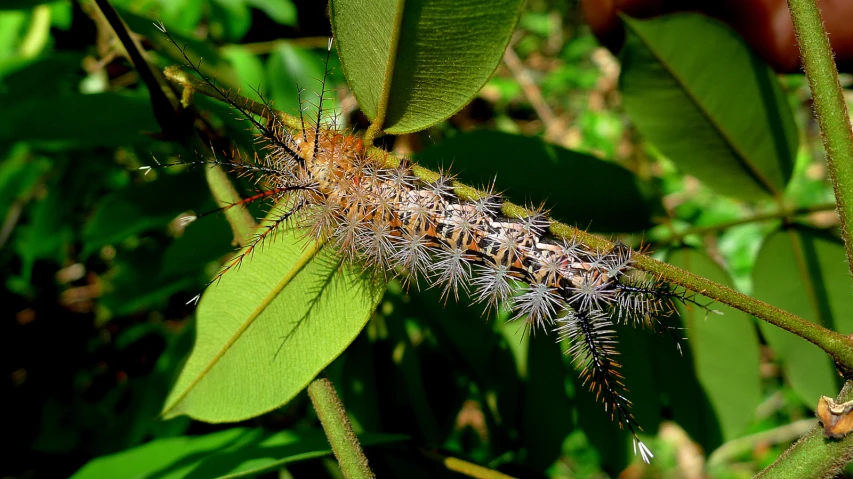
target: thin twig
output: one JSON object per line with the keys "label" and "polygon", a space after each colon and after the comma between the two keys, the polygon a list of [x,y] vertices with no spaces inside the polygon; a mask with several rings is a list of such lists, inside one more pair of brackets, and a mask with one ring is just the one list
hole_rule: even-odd
{"label": "thin twig", "polygon": [[521,87],[526,97],[534,110],[545,126],[545,140],[552,142],[559,142],[563,134],[563,127],[560,120],[546,103],[540,89],[533,80],[530,74],[524,66],[514,50],[511,43],[506,50],[503,59],[505,64]]}
{"label": "thin twig", "polygon": [[836,203],[824,203],[820,204],[812,205],[783,210],[779,210],[765,213],[761,213],[732,221],[706,226],[692,228],[655,242],[655,244],[668,244],[677,243],[685,237],[691,235],[701,235],[729,229],[741,225],[771,220],[781,220],[817,212],[834,210],[836,207]]}
{"label": "thin twig", "polygon": [[817,422],[816,418],[807,418],[767,430],[734,439],[723,444],[711,453],[707,460],[708,467],[722,466],[736,458],[754,450],[758,445],[770,445],[783,444],[797,439],[815,427]]}
{"label": "thin twig", "polygon": [[148,89],[154,115],[166,139],[175,140],[183,140],[188,139],[192,123],[185,118],[181,107],[173,91],[169,91],[171,85],[164,81],[160,71],[149,64],[138,40],[131,32],[118,13],[107,0],[95,0],[96,5],[126,50],[129,59],[133,64]]}
{"label": "thin twig", "polygon": [[256,55],[267,54],[273,51],[281,45],[286,44],[303,48],[315,49],[326,48],[329,40],[328,37],[300,37],[302,38],[279,39],[267,41],[239,44],[240,48],[245,50],[250,53]]}

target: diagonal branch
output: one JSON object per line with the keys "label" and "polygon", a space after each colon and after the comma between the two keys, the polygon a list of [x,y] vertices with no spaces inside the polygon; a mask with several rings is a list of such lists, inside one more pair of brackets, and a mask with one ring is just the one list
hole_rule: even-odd
{"label": "diagonal branch", "polygon": [[[652,274],[664,280],[696,292],[708,298],[733,307],[795,334],[818,346],[832,356],[846,374],[853,373],[853,342],[847,337],[773,306],[702,277],[642,254],[636,254],[634,266],[638,269]],[[603,250],[613,248],[615,243],[572,226],[552,221],[550,231],[554,236],[569,240],[575,238],[592,248]],[[170,68],[166,73],[168,78],[186,88],[211,96],[220,96],[221,93],[207,91],[200,80]],[[368,147],[364,155],[384,162],[384,167],[393,168],[399,166],[401,159],[375,147]],[[477,200],[486,193],[459,182],[453,182],[455,196],[465,200]],[[533,213],[524,208],[506,201],[502,206],[502,213],[509,218],[524,218]],[[417,165],[412,165],[412,171],[420,179],[426,182],[433,182],[440,178],[438,173]],[[286,126],[299,129],[298,119],[280,112],[272,112]]]}

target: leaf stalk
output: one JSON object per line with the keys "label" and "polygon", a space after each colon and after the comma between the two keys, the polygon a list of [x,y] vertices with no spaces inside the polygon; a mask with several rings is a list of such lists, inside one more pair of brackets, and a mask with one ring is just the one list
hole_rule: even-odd
{"label": "leaf stalk", "polygon": [[355,435],[343,405],[331,381],[326,378],[318,378],[311,382],[307,388],[308,394],[316,411],[345,479],[370,479],[375,477],[369,467],[368,462]]}

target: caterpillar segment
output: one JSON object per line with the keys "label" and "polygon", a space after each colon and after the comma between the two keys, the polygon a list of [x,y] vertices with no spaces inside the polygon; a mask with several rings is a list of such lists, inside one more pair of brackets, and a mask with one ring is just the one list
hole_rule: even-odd
{"label": "caterpillar segment", "polygon": [[[334,243],[348,259],[387,277],[397,276],[418,286],[418,278],[427,278],[430,286],[441,287],[444,299],[458,299],[460,290],[493,309],[503,302],[515,313],[513,319],[524,319],[527,330],[552,330],[571,344],[567,352],[580,370],[584,385],[602,402],[613,420],[633,434],[636,450],[647,463],[653,455],[636,435],[640,429],[631,413],[617,357],[614,321],[634,325],[657,325],[674,310],[672,299],[684,299],[659,282],[644,277],[632,268],[632,250],[621,244],[608,251],[591,250],[578,241],[555,238],[548,233],[549,221],[541,209],[524,218],[509,218],[500,214],[501,197],[490,191],[477,200],[461,200],[452,194],[452,178],[445,174],[433,182],[418,180],[405,160],[397,168],[386,168],[384,159],[367,157],[358,138],[320,127],[297,137],[285,150],[269,144],[273,165],[299,165],[306,170],[287,176],[307,179],[312,187],[297,192],[317,207],[307,209],[300,221],[316,238]],[[300,163],[289,157],[295,152],[304,160]],[[282,188],[270,183],[269,188]]]}
{"label": "caterpillar segment", "polygon": [[260,227],[245,249],[220,272],[219,277],[236,265],[288,222],[312,240],[333,244],[344,259],[386,279],[395,276],[418,288],[422,278],[432,287],[441,287],[443,299],[458,299],[461,291],[477,303],[484,303],[487,311],[504,305],[514,313],[513,320],[523,320],[528,331],[555,331],[558,340],[570,343],[567,352],[579,370],[583,382],[618,425],[632,433],[635,451],[647,463],[654,456],[636,434],[642,429],[634,420],[618,362],[614,327],[616,323],[666,330],[675,338],[677,329],[664,321],[675,311],[675,301],[698,303],[658,279],[649,277],[632,268],[632,249],[619,244],[607,251],[593,250],[577,240],[553,237],[548,231],[550,221],[541,206],[522,218],[508,218],[501,213],[502,198],[490,187],[476,199],[462,200],[454,194],[453,177],[443,172],[433,181],[423,181],[414,174],[412,165],[404,159],[395,167],[387,167],[386,152],[366,148],[361,139],[321,123],[323,91],[319,94],[318,114],[313,125],[307,125],[303,115],[301,131],[294,132],[285,127],[268,104],[262,104],[260,120],[251,114],[254,109],[233,100],[231,94],[203,76],[185,54],[189,66],[227,103],[254,126],[261,155],[252,155],[255,165],[246,165],[247,161],[213,161],[243,175],[251,175],[270,193],[253,195],[252,200],[277,198],[277,214]]}

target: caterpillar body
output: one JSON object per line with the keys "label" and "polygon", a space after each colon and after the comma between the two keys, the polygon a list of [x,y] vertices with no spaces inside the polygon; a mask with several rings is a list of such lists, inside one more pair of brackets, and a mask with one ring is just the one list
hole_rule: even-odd
{"label": "caterpillar body", "polygon": [[246,106],[201,73],[185,55],[188,64],[221,100],[229,104],[256,128],[259,154],[226,161],[208,161],[254,177],[265,190],[237,204],[265,199],[277,206],[243,251],[224,267],[218,276],[239,265],[253,250],[283,227],[295,228],[314,240],[333,244],[345,258],[384,280],[396,276],[416,288],[423,279],[429,286],[442,288],[444,298],[458,299],[460,291],[491,309],[504,305],[531,331],[542,329],[556,332],[559,341],[568,340],[571,345],[567,351],[581,371],[583,382],[603,405],[614,421],[632,433],[635,451],[647,463],[654,456],[636,435],[640,428],[632,416],[616,355],[615,324],[622,323],[674,332],[676,328],[661,321],[675,311],[674,300],[694,302],[662,281],[646,276],[632,267],[633,251],[620,243],[608,251],[594,250],[577,240],[561,238],[550,233],[550,220],[543,208],[531,208],[528,214],[511,218],[502,211],[503,200],[492,185],[476,195],[462,198],[456,194],[454,177],[444,172],[429,180],[415,174],[415,165],[406,160],[401,161],[380,150],[368,147],[356,136],[322,123],[322,87],[316,120],[296,131],[284,125],[269,104]]}

